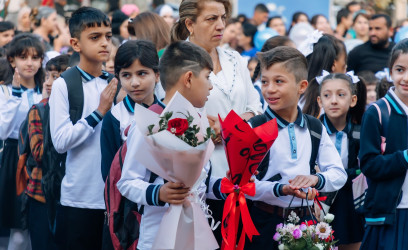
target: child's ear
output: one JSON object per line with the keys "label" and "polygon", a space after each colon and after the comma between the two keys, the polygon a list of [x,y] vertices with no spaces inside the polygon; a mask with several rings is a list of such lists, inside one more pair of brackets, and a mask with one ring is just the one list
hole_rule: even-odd
{"label": "child's ear", "polygon": [[352,95],[351,99],[350,108],[351,108],[355,107],[357,103],[357,99],[358,99],[356,95]]}
{"label": "child's ear", "polygon": [[303,94],[306,90],[308,85],[308,81],[307,80],[303,80],[301,81],[300,81],[299,85],[299,89],[298,93],[301,94]]}
{"label": "child's ear", "polygon": [[323,108],[322,105],[321,99],[319,95],[317,98],[317,100],[318,104],[321,110]]}
{"label": "child's ear", "polygon": [[10,64],[12,67],[13,68],[17,67],[16,66],[15,61],[13,57],[8,57],[8,60]]}
{"label": "child's ear", "polygon": [[70,44],[74,51],[79,53],[81,51],[80,47],[80,43],[78,38],[71,38],[70,40]]}
{"label": "child's ear", "polygon": [[192,86],[192,84],[193,72],[191,71],[186,71],[188,72],[184,73],[183,78],[183,83],[184,87],[188,88],[189,90]]}
{"label": "child's ear", "polygon": [[157,84],[160,80],[160,73],[158,72],[156,73],[155,74],[155,84]]}

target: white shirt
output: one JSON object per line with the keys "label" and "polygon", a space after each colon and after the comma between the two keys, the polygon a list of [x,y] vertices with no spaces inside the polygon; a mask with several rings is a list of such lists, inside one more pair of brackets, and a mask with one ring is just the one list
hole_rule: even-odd
{"label": "white shirt", "polygon": [[[283,184],[288,184],[289,179],[293,179],[298,175],[311,175],[309,162],[311,155],[312,147],[310,133],[306,125],[302,114],[298,115],[297,120],[293,123],[288,123],[273,113],[272,118],[277,118],[279,129],[278,136],[270,150],[269,168],[261,181],[256,180],[256,196],[248,198],[284,208],[289,206],[292,196],[282,196],[276,195],[276,185]],[[339,155],[328,135],[324,126],[323,129],[316,161],[321,171],[318,175],[322,176],[324,180],[319,191],[326,192],[330,192],[338,190],[346,183],[347,175],[344,169]],[[290,207],[300,207],[302,204],[302,200],[295,197]],[[281,175],[282,179],[278,181],[266,181],[277,174]]]}
{"label": "white shirt", "polygon": [[38,89],[39,88],[32,89],[28,89],[22,88],[19,90],[15,89],[12,91],[11,85],[8,85],[7,88],[9,92],[9,97],[7,98],[5,93],[3,92],[3,88],[0,89],[0,140],[6,140],[7,138],[18,139],[19,135],[19,129],[22,123],[26,118],[28,112],[32,105],[37,103],[42,100],[42,95]]}
{"label": "white shirt", "polygon": [[[212,71],[210,75],[210,80],[213,86],[205,106],[207,114],[218,117],[218,113],[224,119],[230,111],[233,110],[239,115],[248,112],[261,113],[262,111],[259,95],[252,83],[249,72],[247,68],[247,62],[235,51],[225,50],[218,47],[217,50],[222,70],[215,75]],[[213,153],[210,159],[213,167],[212,171],[212,175],[218,177],[224,177],[228,167],[227,159],[226,158],[224,148],[221,144],[217,144]]]}
{"label": "white shirt", "polygon": [[[403,191],[401,201],[397,207],[399,209],[404,209],[408,208],[408,173],[407,171],[404,182],[401,189]],[[394,93],[395,87],[391,87],[389,90],[389,92],[395,99],[398,103],[403,109],[406,115],[407,113],[408,115],[408,108],[406,104],[401,101],[395,93],[395,91]]]}
{"label": "white shirt", "polygon": [[67,87],[63,78],[59,78],[54,81],[52,92],[49,102],[50,106],[50,126],[52,141],[57,152],[62,153],[67,152],[66,167],[66,172],[61,185],[61,204],[65,206],[93,209],[105,209],[104,196],[104,184],[101,173],[101,160],[100,143],[101,121],[93,128],[85,118],[89,118],[98,107],[101,93],[109,83],[103,79],[98,77],[86,82],[83,78],[84,104],[81,118],[74,126],[70,119]]}
{"label": "white shirt", "polygon": [[[137,248],[142,250],[151,249],[160,225],[162,218],[169,206],[168,204],[158,203],[158,194],[160,185],[164,184],[162,177],[157,177],[153,183],[149,183],[151,172],[144,166],[136,160],[137,158],[136,150],[140,134],[134,131],[138,129],[134,120],[132,120],[128,135],[127,146],[127,151],[123,166],[121,178],[118,182],[117,185],[119,191],[123,196],[136,203],[140,206],[144,204],[144,211],[140,225],[140,234]],[[204,181],[199,188],[200,193],[205,193],[206,189]],[[208,173],[210,164],[206,164],[204,168]],[[210,181],[210,187],[214,183]],[[151,205],[153,201],[156,205]],[[211,191],[212,187],[208,190]]]}

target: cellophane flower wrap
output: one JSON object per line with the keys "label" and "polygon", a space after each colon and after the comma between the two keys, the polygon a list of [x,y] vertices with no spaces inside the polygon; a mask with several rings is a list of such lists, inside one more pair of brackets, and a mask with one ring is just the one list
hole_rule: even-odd
{"label": "cellophane flower wrap", "polygon": [[327,214],[324,216],[324,220],[316,224],[315,221],[312,220],[299,223],[300,221],[299,217],[292,211],[288,218],[287,223],[283,224],[282,223],[277,225],[275,235],[273,235],[273,239],[279,243],[279,249],[284,250],[320,250],[333,249],[334,244],[335,244],[332,227],[330,225],[334,218],[334,214]]}
{"label": "cellophane flower wrap", "polygon": [[[249,183],[250,179],[269,150],[278,135],[278,127],[275,119],[269,121],[255,128],[251,128],[251,126],[232,110],[230,112],[223,121],[219,116],[221,127],[221,133],[228,163],[230,172],[230,179],[224,177],[221,182],[221,193],[229,193],[224,206],[221,228],[223,239],[222,249],[243,249],[245,242],[245,234],[251,240],[253,235],[259,235],[251,219],[246,202],[245,195],[255,196],[255,183]],[[243,227],[242,232],[237,246],[238,223],[241,216]]]}
{"label": "cellophane flower wrap", "polygon": [[[137,161],[143,164],[147,169],[168,181],[184,183],[186,187],[191,187],[190,196],[183,205],[170,205],[162,220],[154,242],[152,249],[217,249],[218,245],[207,220],[208,215],[203,212],[202,197],[198,197],[198,187],[206,176],[204,166],[208,163],[210,156],[214,149],[214,145],[211,139],[204,140],[209,124],[205,113],[199,114],[189,101],[177,92],[160,115],[139,105],[135,105],[134,116],[138,129],[134,129],[143,139],[138,141],[137,152]],[[185,135],[187,128],[184,120],[188,115],[190,119],[190,127],[194,127],[199,130],[195,136]],[[172,112],[167,125],[166,129],[158,132],[163,124],[163,117]],[[186,140],[198,139],[197,146],[191,146]]]}

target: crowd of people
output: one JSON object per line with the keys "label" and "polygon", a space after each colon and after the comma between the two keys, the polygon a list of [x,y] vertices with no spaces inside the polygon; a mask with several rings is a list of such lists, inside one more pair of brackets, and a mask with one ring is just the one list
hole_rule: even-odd
{"label": "crowd of people", "polygon": [[[369,5],[353,1],[337,12],[335,29],[330,24],[327,17],[321,14],[310,17],[304,12],[295,12],[288,29],[282,17],[272,16],[264,4],[257,4],[252,17],[241,15],[231,17],[232,7],[230,0],[182,0],[177,13],[172,6],[163,4],[142,13],[135,4],[126,4],[107,13],[92,7],[80,7],[68,18],[64,17],[63,1],[43,1],[42,6],[30,6],[19,0],[19,10],[0,22],[0,237],[0,249],[18,250],[73,249],[115,249],[107,204],[105,183],[111,173],[111,166],[126,140],[128,149],[117,188],[122,196],[138,206],[134,211],[140,215],[137,246],[129,241],[120,243],[137,249],[151,249],[162,218],[170,204],[183,204],[189,195],[191,187],[164,179],[151,172],[139,162],[134,149],[141,138],[135,131],[134,110],[136,104],[149,109],[163,110],[177,91],[186,98],[200,113],[204,110],[214,134],[212,139],[215,148],[206,167],[207,178],[201,185],[214,219],[221,222],[226,194],[220,192],[221,179],[228,174],[229,167],[224,148],[219,117],[224,119],[232,109],[253,127],[259,126],[259,116],[266,121],[276,119],[279,131],[278,136],[254,179],[256,194],[250,200],[249,212],[259,234],[246,242],[244,249],[285,249],[274,237],[277,225],[284,222],[286,211],[295,211],[303,221],[319,217],[306,207],[314,205],[313,199],[329,193],[328,211],[335,216],[332,224],[338,249],[408,249],[406,222],[408,218],[408,122],[408,40],[394,39],[396,32],[407,24],[406,20],[395,28],[389,15],[375,12]],[[357,209],[352,180],[362,176],[366,177],[368,185],[362,210]],[[223,239],[218,227],[213,233],[221,247]]]}

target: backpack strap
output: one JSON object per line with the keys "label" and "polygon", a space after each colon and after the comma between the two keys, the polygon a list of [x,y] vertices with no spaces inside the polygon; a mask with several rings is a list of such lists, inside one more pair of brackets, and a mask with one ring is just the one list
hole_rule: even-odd
{"label": "backpack strap", "polygon": [[80,73],[77,67],[72,67],[61,74],[61,77],[65,80],[67,87],[68,92],[69,110],[70,118],[73,124],[80,120],[82,115],[84,103],[84,95],[82,83],[82,78]]}
{"label": "backpack strap", "polygon": [[354,127],[352,127],[351,136],[352,138],[359,141],[360,139],[360,137],[361,125],[355,124],[351,125]]}
{"label": "backpack strap", "polygon": [[309,162],[311,175],[316,173],[316,172],[315,168],[317,156],[319,149],[323,126],[321,122],[316,118],[310,115],[306,114],[304,114],[304,115],[306,122],[311,138],[312,146],[312,150],[310,160]]}
{"label": "backpack strap", "polygon": [[373,103],[373,105],[376,109],[378,113],[379,119],[380,124],[382,128],[381,129],[381,135],[386,138],[386,134],[388,127],[389,120],[391,112],[391,107],[388,101],[385,97],[382,98],[377,101],[378,102]]}
{"label": "backpack strap", "polygon": [[6,85],[0,85],[5,95],[7,101],[7,99],[9,99],[10,94],[8,89]]}

